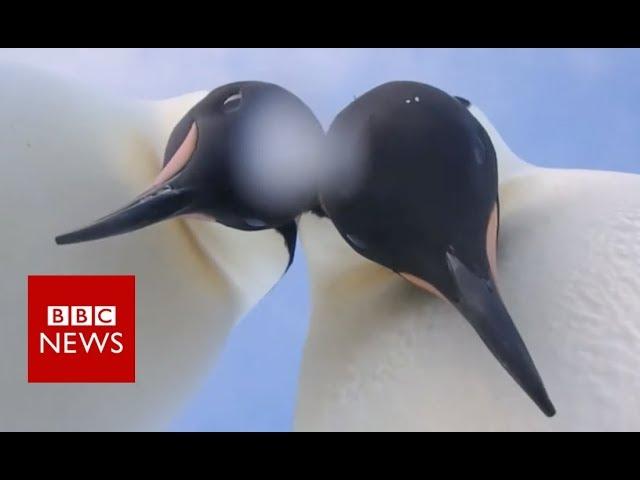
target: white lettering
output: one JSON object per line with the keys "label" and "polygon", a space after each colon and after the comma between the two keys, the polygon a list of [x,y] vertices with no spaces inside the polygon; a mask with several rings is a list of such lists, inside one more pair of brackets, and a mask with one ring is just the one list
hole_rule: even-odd
{"label": "white lettering", "polygon": [[45,341],[49,345],[51,349],[57,353],[60,353],[60,345],[59,332],[56,333],[56,338],[55,343],[50,340],[45,333],[41,332],[40,335],[40,353],[43,354],[44,352],[44,347]]}

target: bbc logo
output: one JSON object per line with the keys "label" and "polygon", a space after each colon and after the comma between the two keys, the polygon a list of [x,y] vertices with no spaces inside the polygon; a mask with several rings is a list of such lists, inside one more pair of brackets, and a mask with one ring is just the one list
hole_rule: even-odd
{"label": "bbc logo", "polygon": [[80,383],[114,382],[135,383],[135,277],[131,275],[28,275],[28,359],[27,378],[30,383]]}
{"label": "bbc logo", "polygon": [[47,325],[55,327],[70,326],[116,326],[116,306],[47,306]]}

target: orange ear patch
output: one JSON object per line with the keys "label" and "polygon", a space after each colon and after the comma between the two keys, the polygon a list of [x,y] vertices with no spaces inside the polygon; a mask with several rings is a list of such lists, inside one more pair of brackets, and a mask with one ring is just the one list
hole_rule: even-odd
{"label": "orange ear patch", "polygon": [[487,228],[486,241],[487,255],[492,275],[495,283],[497,283],[497,244],[498,222],[498,216],[497,203],[490,216]]}
{"label": "orange ear patch", "polygon": [[429,283],[413,275],[408,273],[400,272],[400,275],[411,283],[420,288],[448,302],[448,301],[440,291],[436,287]]}
{"label": "orange ear patch", "polygon": [[[486,237],[486,241],[487,255],[492,275],[494,280],[497,284],[497,238],[498,216],[497,203],[490,216],[487,228]],[[448,302],[448,301],[438,289],[430,283],[409,273],[401,272],[399,274],[404,278],[419,288]]]}
{"label": "orange ear patch", "polygon": [[180,171],[184,167],[191,157],[197,144],[198,134],[196,123],[194,122],[191,127],[183,142],[172,157],[153,182],[152,184],[152,188],[162,184],[171,178]]}

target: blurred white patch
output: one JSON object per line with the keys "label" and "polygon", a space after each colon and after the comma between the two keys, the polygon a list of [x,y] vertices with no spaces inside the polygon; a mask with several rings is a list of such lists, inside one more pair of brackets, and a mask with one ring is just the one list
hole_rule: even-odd
{"label": "blurred white patch", "polygon": [[369,156],[369,148],[370,142],[369,135],[373,134],[371,125],[363,125],[359,132],[355,132],[349,129],[337,129],[328,136],[324,148],[325,155],[320,174],[320,178],[322,195],[331,196],[338,200],[347,200],[357,193],[365,181],[367,173],[367,160]]}
{"label": "blurred white patch", "polygon": [[252,114],[240,139],[242,143],[239,147],[242,152],[234,163],[236,184],[248,201],[261,208],[276,213],[290,212],[308,204],[317,195],[317,183],[320,173],[323,137],[321,128],[310,116],[301,115],[299,105],[283,104],[277,100],[263,105]]}

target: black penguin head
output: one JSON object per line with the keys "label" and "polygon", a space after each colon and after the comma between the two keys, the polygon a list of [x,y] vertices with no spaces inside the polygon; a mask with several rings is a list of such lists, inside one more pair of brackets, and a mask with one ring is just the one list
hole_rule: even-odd
{"label": "black penguin head", "polygon": [[320,198],[323,208],[347,242],[360,254],[397,272],[415,284],[448,300],[465,316],[500,362],[546,414],[552,415],[554,410],[534,365],[498,294],[492,267],[498,224],[498,181],[496,155],[488,135],[462,102],[431,86],[413,82],[393,82],[376,87],[348,105],[335,119],[328,132],[328,158],[333,172],[344,172],[321,183]]}
{"label": "black penguin head", "polygon": [[56,237],[56,243],[63,244],[81,242],[129,232],[163,220],[185,214],[202,214],[230,227],[243,230],[275,228],[290,235],[292,223],[297,215],[315,204],[316,193],[313,172],[323,135],[322,128],[312,112],[299,98],[281,87],[268,83],[247,81],[229,84],[215,89],[191,109],[178,123],[171,134],[166,148],[163,169],[150,188],[125,207],[82,229]]}
{"label": "black penguin head", "polygon": [[368,92],[345,108],[331,124],[328,134],[329,161],[335,171],[350,172],[352,181],[344,181],[345,175],[335,175],[340,183],[337,188],[332,177],[322,184],[321,201],[328,214],[353,248],[368,257],[398,272],[409,273],[431,283],[448,299],[455,300],[459,296],[447,263],[447,253],[453,253],[478,275],[489,278],[489,265],[484,245],[488,221],[497,199],[497,169],[495,155],[490,141],[481,126],[462,104],[436,88],[414,82],[395,82],[382,85]]}

